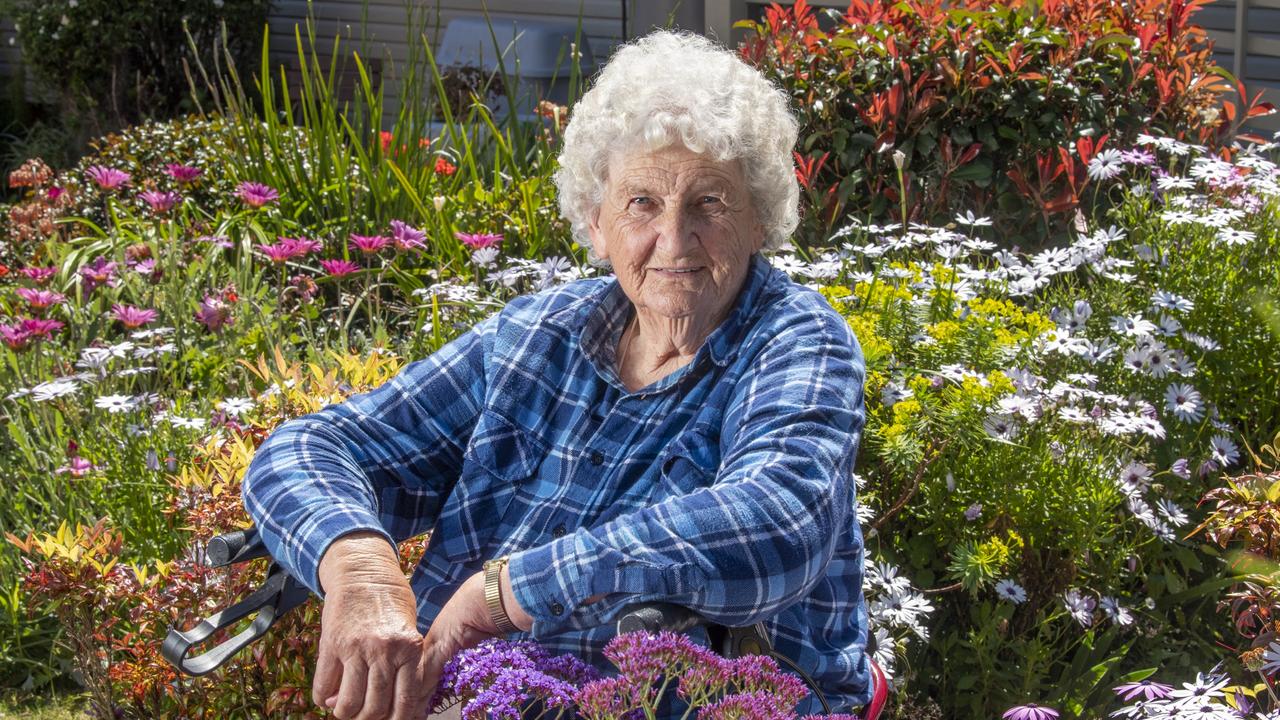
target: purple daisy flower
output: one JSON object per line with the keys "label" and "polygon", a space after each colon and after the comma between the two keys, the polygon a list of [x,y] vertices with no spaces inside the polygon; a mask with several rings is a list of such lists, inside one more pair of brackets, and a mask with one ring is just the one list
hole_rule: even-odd
{"label": "purple daisy flower", "polygon": [[1140,695],[1147,700],[1167,698],[1173,690],[1172,686],[1148,680],[1126,683],[1112,689],[1123,699],[1129,701]]}
{"label": "purple daisy flower", "polygon": [[1059,716],[1058,711],[1045,707],[1039,706],[1035,704],[1029,704],[1012,707],[1001,716],[1005,720],[1056,720]]}
{"label": "purple daisy flower", "polygon": [[367,255],[372,255],[377,253],[392,243],[391,239],[385,236],[365,236],[353,234],[350,237],[350,243],[354,248]]}
{"label": "purple daisy flower", "polygon": [[392,220],[390,224],[392,229],[392,237],[398,251],[425,250],[425,232],[415,228],[399,220]]}
{"label": "purple daisy flower", "polygon": [[153,309],[142,309],[132,306],[117,304],[112,305],[112,316],[127,328],[134,329],[153,321],[158,317],[158,312]]}
{"label": "purple daisy flower", "polygon": [[476,234],[458,232],[454,234],[458,240],[468,247],[474,249],[480,249],[493,246],[503,241],[503,236],[499,234],[480,233]]}

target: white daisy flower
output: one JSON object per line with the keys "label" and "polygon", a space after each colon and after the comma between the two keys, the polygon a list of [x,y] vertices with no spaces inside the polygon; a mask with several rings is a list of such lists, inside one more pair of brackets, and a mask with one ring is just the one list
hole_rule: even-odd
{"label": "white daisy flower", "polygon": [[255,405],[253,401],[249,398],[232,397],[223,400],[216,403],[215,407],[230,416],[239,417],[244,413],[252,409]]}
{"label": "white daisy flower", "polygon": [[136,401],[132,396],[114,394],[113,395],[101,396],[95,399],[95,406],[101,409],[105,409],[114,414],[130,411],[136,406]]}
{"label": "white daisy flower", "polygon": [[1004,600],[1011,602],[1015,604],[1020,604],[1026,601],[1027,597],[1026,591],[1022,586],[1010,579],[1003,579],[996,583],[995,590],[997,596]]}
{"label": "white daisy flower", "polygon": [[1153,296],[1152,301],[1152,305],[1156,308],[1180,312],[1186,312],[1194,309],[1194,303],[1186,297],[1164,290],[1158,290]]}
{"label": "white daisy flower", "polygon": [[189,429],[193,429],[197,430],[202,429],[207,425],[207,421],[202,418],[186,418],[174,415],[168,415],[165,419],[175,427]]}
{"label": "white daisy flower", "polygon": [[1108,149],[1099,153],[1089,161],[1087,169],[1090,179],[1097,181],[1111,180],[1123,173],[1124,169],[1120,151],[1113,149]]}
{"label": "white daisy flower", "polygon": [[1176,527],[1183,527],[1190,521],[1184,510],[1172,501],[1166,498],[1159,498],[1156,503],[1156,508],[1170,524]]}
{"label": "white daisy flower", "polygon": [[1093,623],[1093,612],[1097,604],[1096,600],[1090,596],[1084,595],[1077,589],[1070,589],[1063,596],[1064,605],[1073,618],[1083,627],[1090,627]]}
{"label": "white daisy flower", "polygon": [[1211,457],[1222,467],[1228,467],[1236,463],[1239,457],[1239,449],[1232,439],[1225,435],[1220,434],[1212,437],[1210,441],[1211,445]]}
{"label": "white daisy flower", "polygon": [[1100,601],[1099,606],[1112,622],[1122,627],[1134,624],[1134,618],[1130,610],[1122,605],[1116,598],[1108,596],[1103,596]]}
{"label": "white daisy flower", "polygon": [[1231,228],[1222,228],[1217,234],[1217,240],[1230,246],[1240,245],[1244,245],[1256,238],[1256,236],[1253,232]]}
{"label": "white daisy flower", "polygon": [[42,402],[66,396],[75,393],[79,386],[75,380],[64,378],[43,382],[33,387],[30,392],[32,399],[38,402]]}
{"label": "white daisy flower", "polygon": [[1204,408],[1201,395],[1197,390],[1188,384],[1180,383],[1172,383],[1166,390],[1166,409],[1180,421],[1188,423],[1199,422],[1203,416]]}

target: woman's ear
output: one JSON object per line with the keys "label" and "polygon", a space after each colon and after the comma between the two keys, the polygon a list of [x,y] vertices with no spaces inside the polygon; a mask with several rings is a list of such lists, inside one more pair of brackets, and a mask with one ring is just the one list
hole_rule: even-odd
{"label": "woman's ear", "polygon": [[591,242],[596,257],[602,260],[608,260],[608,251],[607,242],[600,226],[600,207],[597,207],[589,213],[587,229],[588,236]]}

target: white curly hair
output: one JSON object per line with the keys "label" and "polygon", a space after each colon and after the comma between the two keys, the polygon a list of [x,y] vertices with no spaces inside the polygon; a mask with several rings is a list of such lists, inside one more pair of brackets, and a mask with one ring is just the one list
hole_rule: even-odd
{"label": "white curly hair", "polygon": [[[572,109],[555,177],[560,207],[580,245],[591,248],[586,228],[601,205],[610,155],[615,151],[655,151],[678,142],[694,152],[709,154],[718,161],[740,160],[751,199],[764,229],[764,249],[777,250],[787,246],[799,220],[799,190],[791,154],[798,137],[798,123],[782,90],[730,51],[708,39],[691,33],[659,30],[619,47],[596,77],[592,87]],[[611,267],[589,250],[590,263],[598,267]]]}

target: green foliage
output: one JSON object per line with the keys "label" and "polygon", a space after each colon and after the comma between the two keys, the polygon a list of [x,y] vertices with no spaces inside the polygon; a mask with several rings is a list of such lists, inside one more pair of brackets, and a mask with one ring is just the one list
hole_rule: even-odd
{"label": "green foliage", "polygon": [[769,8],[762,23],[745,22],[750,36],[740,52],[786,89],[803,119],[796,160],[809,210],[802,235],[821,243],[845,215],[872,222],[943,223],[965,210],[993,217],[1005,243],[1027,246],[1065,235],[1076,212],[1107,200],[1093,192],[1087,166],[1100,149],[1130,144],[1140,131],[1223,144],[1249,115],[1268,111],[1267,104],[1216,107],[1225,93],[1236,90],[1217,73],[1204,31],[1192,23],[1197,4],[1148,0],[1120,3],[1099,0],[924,2],[896,3],[885,0],[858,0],[843,13],[831,9],[827,30],[806,3]]}
{"label": "green foliage", "polygon": [[122,4],[113,0],[5,0],[0,6],[6,16],[14,20],[25,63],[56,93],[64,110],[77,110],[63,118],[69,122],[84,122],[91,134],[99,134],[147,119],[168,118],[192,110],[186,70],[194,56],[187,53],[184,29],[191,31],[202,56],[208,58],[218,36],[224,33],[234,54],[244,57],[256,50],[254,39],[266,20],[270,0],[230,0],[204,1],[138,0]]}

